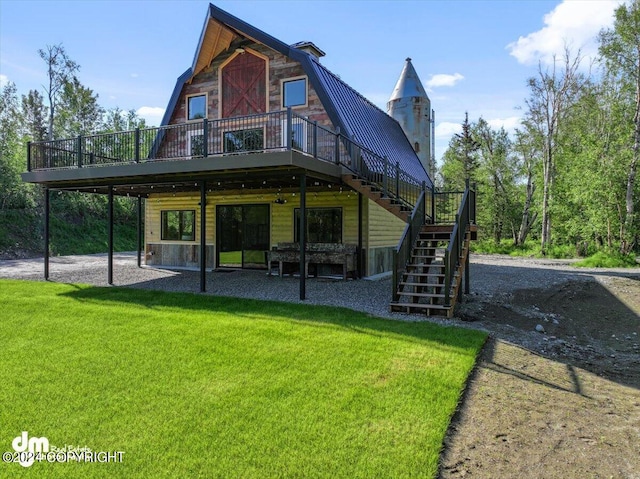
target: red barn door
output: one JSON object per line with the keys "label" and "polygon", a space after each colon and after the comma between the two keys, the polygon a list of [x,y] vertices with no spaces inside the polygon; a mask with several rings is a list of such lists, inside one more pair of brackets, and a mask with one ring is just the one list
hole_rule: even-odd
{"label": "red barn door", "polygon": [[266,112],[266,60],[246,52],[235,56],[222,70],[222,117],[226,118]]}

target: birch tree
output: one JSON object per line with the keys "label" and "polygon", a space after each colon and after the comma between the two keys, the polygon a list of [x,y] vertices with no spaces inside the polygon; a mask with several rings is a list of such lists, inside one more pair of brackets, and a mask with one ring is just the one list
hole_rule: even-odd
{"label": "birch tree", "polygon": [[628,253],[634,248],[638,239],[638,227],[635,208],[636,186],[636,178],[638,163],[640,155],[640,0],[633,0],[627,4],[622,5],[616,9],[613,28],[600,32],[600,52],[609,73],[616,78],[618,82],[622,84],[633,98],[632,105],[633,110],[628,147],[632,152],[627,172],[625,203],[625,216],[622,234],[621,253]]}
{"label": "birch tree", "polygon": [[537,130],[542,142],[543,176],[541,247],[544,254],[551,243],[552,237],[552,219],[551,215],[554,185],[556,174],[556,155],[560,147],[559,142],[563,123],[569,112],[576,95],[580,90],[582,78],[578,71],[581,61],[580,52],[574,57],[567,47],[559,68],[557,59],[554,55],[551,67],[545,69],[539,64],[538,75],[528,80],[530,95],[526,102],[528,109],[524,118]]}

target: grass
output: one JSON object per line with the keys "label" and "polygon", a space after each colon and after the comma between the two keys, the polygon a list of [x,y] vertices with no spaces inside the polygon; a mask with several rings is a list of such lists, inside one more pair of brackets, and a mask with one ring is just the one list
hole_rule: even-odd
{"label": "grass", "polygon": [[[59,194],[52,194],[50,225],[50,250],[53,255],[85,254],[106,252],[108,247],[108,233],[106,199],[98,195],[94,198],[72,193]],[[43,255],[44,215],[41,207],[19,209],[0,209],[0,256],[12,257],[24,254]],[[116,198],[114,206],[114,247],[116,251],[134,251],[137,243],[137,222],[134,202],[127,198]]]}
{"label": "grass", "polygon": [[535,257],[540,258],[545,257],[549,258],[562,259],[571,258],[575,257],[576,251],[575,245],[551,245],[544,256],[541,251],[540,243],[536,241],[528,241],[523,245],[514,245],[512,239],[504,239],[499,243],[495,243],[494,239],[484,239],[471,243],[471,250],[476,253],[509,255],[515,257]]}
{"label": "grass", "polygon": [[[490,254],[500,254],[509,255],[515,257],[527,257],[564,259],[575,258],[579,257],[575,245],[554,244],[547,251],[546,256],[541,253],[539,242],[528,241],[523,245],[515,246],[512,240],[506,239],[497,244],[492,239],[485,239],[471,243],[472,252]],[[591,255],[575,263],[574,266],[583,267],[601,267],[605,268],[624,267],[639,267],[634,254],[624,255],[613,249],[606,248],[601,250],[597,250],[592,245],[587,253]]]}
{"label": "grass", "polygon": [[42,250],[42,230],[39,216],[31,209],[0,209],[0,254],[4,251],[22,250],[35,251]]}
{"label": "grass", "polygon": [[117,477],[130,478],[196,477],[245,478],[294,477],[435,477],[442,440],[485,335],[476,331],[378,319],[346,309],[243,300],[202,295],[6,280],[0,280],[0,302],[4,314],[0,327],[0,369],[3,385],[0,389],[0,452],[11,451],[11,441],[24,430],[34,437],[46,437],[53,446],[87,446],[95,451],[125,451],[124,463],[36,463],[29,468],[0,463],[0,476],[70,478]]}
{"label": "grass", "polygon": [[584,267],[599,268],[597,267],[610,268],[640,267],[640,266],[636,260],[635,256],[631,254],[624,255],[616,251],[599,251],[594,254],[578,262],[574,263],[574,266],[580,267]]}

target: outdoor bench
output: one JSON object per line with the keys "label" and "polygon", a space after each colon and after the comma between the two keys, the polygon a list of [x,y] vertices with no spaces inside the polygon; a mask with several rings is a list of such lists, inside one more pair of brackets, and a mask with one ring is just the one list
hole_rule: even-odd
{"label": "outdoor bench", "polygon": [[[305,276],[308,277],[309,269],[309,264],[320,264],[341,265],[343,280],[347,279],[348,273],[356,271],[356,253],[357,249],[356,245],[339,243],[307,243],[305,251]],[[299,243],[280,243],[267,253],[267,258],[269,270],[269,275],[271,275],[271,261],[278,262],[278,266],[279,276],[282,277],[284,264],[289,263],[300,264],[300,248]]]}

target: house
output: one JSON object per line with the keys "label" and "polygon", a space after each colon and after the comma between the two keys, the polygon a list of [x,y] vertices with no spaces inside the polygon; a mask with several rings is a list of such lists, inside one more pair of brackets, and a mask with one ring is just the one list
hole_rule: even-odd
{"label": "house", "polygon": [[[205,290],[205,271],[214,268],[270,268],[268,252],[282,244],[294,244],[300,257],[299,270],[305,267],[307,244],[354,245],[356,253],[352,276],[371,276],[393,271],[399,242],[406,235],[419,202],[423,201],[419,224],[435,220],[435,192],[428,171],[432,167],[431,138],[433,116],[428,98],[409,58],[389,102],[389,116],[327,69],[320,60],[326,53],[309,41],[289,45],[210,4],[192,64],[177,80],[160,127],[128,132],[33,143],[28,146],[28,170],[22,178],[50,188],[100,194],[134,196],[144,200],[144,261],[147,265],[201,268],[201,290]],[[311,265],[317,274],[335,272],[330,262]],[[301,299],[304,295],[305,274],[300,274]],[[410,241],[414,241],[418,230],[414,229]]]}

